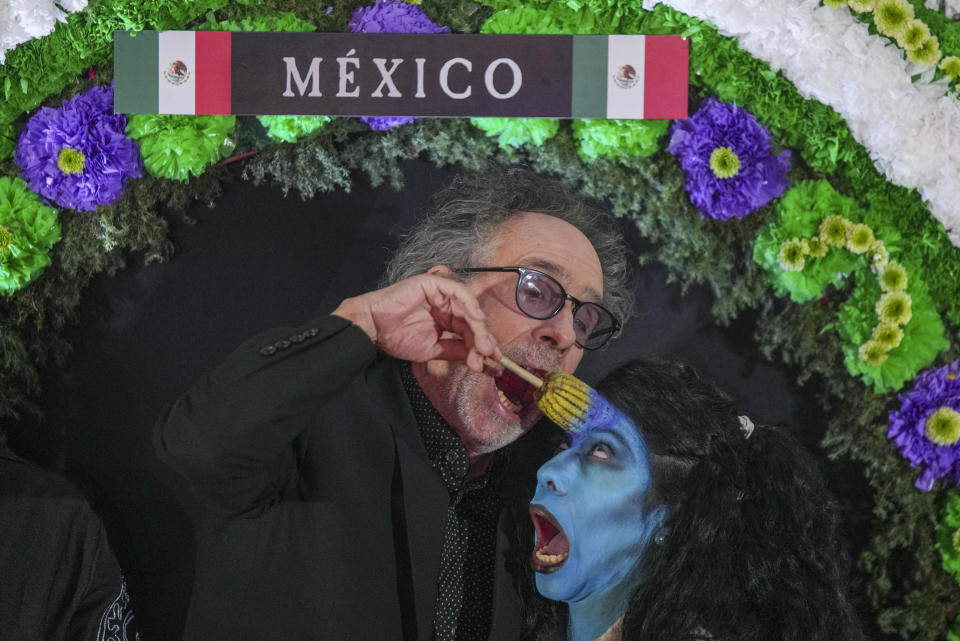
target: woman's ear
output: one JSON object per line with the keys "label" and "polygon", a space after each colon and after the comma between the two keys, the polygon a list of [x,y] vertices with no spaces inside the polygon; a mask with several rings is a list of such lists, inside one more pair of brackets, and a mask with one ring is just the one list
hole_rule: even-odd
{"label": "woman's ear", "polygon": [[438,276],[445,278],[452,278],[453,274],[452,270],[446,265],[439,264],[433,266],[427,270],[427,274]]}
{"label": "woman's ear", "polygon": [[663,525],[666,515],[666,508],[663,504],[653,509],[646,517],[649,532],[652,532],[652,541],[659,546],[663,546],[670,533],[668,528]]}

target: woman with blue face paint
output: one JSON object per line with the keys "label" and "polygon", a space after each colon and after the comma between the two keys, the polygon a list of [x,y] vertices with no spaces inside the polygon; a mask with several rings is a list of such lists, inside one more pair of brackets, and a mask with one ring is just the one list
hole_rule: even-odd
{"label": "woman with blue face paint", "polygon": [[538,470],[536,491],[529,508],[535,542],[526,541],[537,593],[525,594],[528,607],[526,641],[674,641],[689,639],[728,641],[855,641],[863,637],[846,589],[848,559],[838,536],[837,508],[811,456],[784,430],[754,424],[739,415],[728,397],[688,367],[672,363],[635,361],[614,371],[597,388],[613,408],[607,418],[566,436],[556,455]]}

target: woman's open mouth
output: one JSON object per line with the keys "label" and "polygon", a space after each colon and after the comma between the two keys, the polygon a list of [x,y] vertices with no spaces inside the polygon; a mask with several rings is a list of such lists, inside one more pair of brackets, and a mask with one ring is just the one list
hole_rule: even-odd
{"label": "woman's open mouth", "polygon": [[[505,369],[493,379],[497,390],[500,403],[511,412],[520,415],[535,402],[534,395],[534,388],[528,383],[509,370]],[[545,374],[545,370],[525,366],[526,369],[541,377]]]}
{"label": "woman's open mouth", "polygon": [[543,506],[533,503],[530,507],[530,514],[536,533],[536,540],[532,557],[532,563],[535,571],[542,573],[551,573],[560,569],[569,557],[570,549],[570,544],[565,534],[554,516]]}

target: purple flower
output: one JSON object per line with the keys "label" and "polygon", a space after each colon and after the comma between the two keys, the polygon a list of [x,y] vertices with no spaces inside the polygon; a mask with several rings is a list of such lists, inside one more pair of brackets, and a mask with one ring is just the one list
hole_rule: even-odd
{"label": "purple flower", "polygon": [[361,117],[360,119],[369,125],[371,129],[379,131],[387,130],[393,127],[413,122],[417,118],[402,116],[388,116],[386,117]]}
{"label": "purple flower", "polygon": [[690,195],[691,202],[707,216],[722,220],[745,216],[782,194],[786,187],[791,153],[787,149],[779,156],[771,156],[769,132],[750,113],[734,104],[727,104],[709,97],[689,119],[675,122],[672,127],[671,139],[666,151],[678,156],[686,177],[685,188]]}
{"label": "purple flower", "polygon": [[353,33],[450,33],[449,27],[435,25],[419,7],[399,0],[377,0],[373,6],[356,8],[352,14],[349,27]]}
{"label": "purple flower", "polygon": [[[385,0],[377,0],[373,6],[356,8],[352,14],[349,27],[353,33],[450,33],[450,27],[440,26],[431,21],[419,7],[402,1]],[[372,129],[381,131],[415,121],[414,117],[360,117],[362,121],[368,124]]]}
{"label": "purple flower", "polygon": [[81,211],[87,211],[114,201],[121,193],[125,179],[139,176],[142,170],[138,144],[124,135],[128,117],[113,113],[113,87],[104,85],[92,88],[65,101],[59,109],[43,107],[26,123],[19,140],[15,160],[31,190],[61,206]]}
{"label": "purple flower", "polygon": [[915,484],[918,489],[929,491],[937,478],[947,477],[960,484],[960,374],[957,360],[948,365],[935,369],[929,369],[916,377],[913,390],[906,394],[900,394],[901,408],[889,414],[888,436],[911,463],[911,467],[925,466]]}

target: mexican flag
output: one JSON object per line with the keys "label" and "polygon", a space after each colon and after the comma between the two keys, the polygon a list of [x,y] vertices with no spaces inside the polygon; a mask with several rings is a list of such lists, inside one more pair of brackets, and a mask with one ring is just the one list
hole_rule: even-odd
{"label": "mexican flag", "polygon": [[118,113],[210,114],[231,114],[231,32],[191,31],[142,31],[135,34],[118,30],[115,34],[115,108]]}

